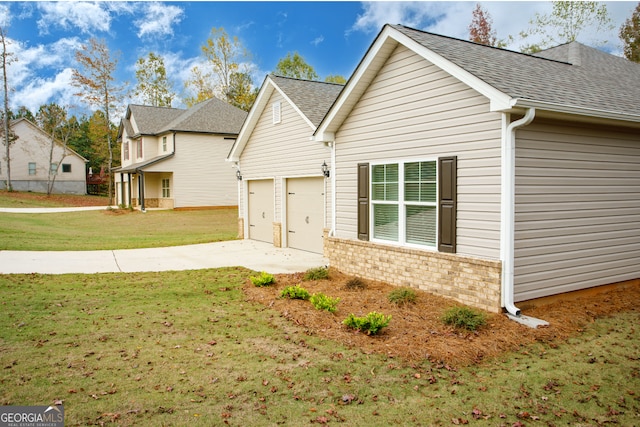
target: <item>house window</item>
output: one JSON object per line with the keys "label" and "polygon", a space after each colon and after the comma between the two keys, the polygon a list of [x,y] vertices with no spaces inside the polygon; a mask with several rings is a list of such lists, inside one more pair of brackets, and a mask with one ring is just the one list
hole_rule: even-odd
{"label": "house window", "polygon": [[36,175],[36,163],[34,162],[29,162],[28,167],[29,175]]}
{"label": "house window", "polygon": [[53,175],[57,173],[58,168],[58,164],[56,163],[51,163],[50,166],[50,174],[52,174]]}
{"label": "house window", "polygon": [[281,104],[278,100],[278,102],[274,102],[272,105],[272,110],[273,124],[276,124],[281,122]]}
{"label": "house window", "polygon": [[124,160],[129,160],[129,141],[125,141],[123,144],[123,153]]}
{"label": "house window", "polygon": [[435,247],[437,235],[437,216],[436,161],[413,161],[373,165],[371,169],[371,199],[373,226],[371,236],[375,239],[400,243]]}
{"label": "house window", "polygon": [[137,158],[142,158],[143,156],[143,144],[142,140],[138,140],[140,141],[137,141]]}
{"label": "house window", "polygon": [[170,179],[166,178],[167,179],[162,179],[162,197],[165,198],[170,198]]}
{"label": "house window", "polygon": [[167,137],[165,136],[163,136],[162,141],[162,151],[165,152],[167,151]]}

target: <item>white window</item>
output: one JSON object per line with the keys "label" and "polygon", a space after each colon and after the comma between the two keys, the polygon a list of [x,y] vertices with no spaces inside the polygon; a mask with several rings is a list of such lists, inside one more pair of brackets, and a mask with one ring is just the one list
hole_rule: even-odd
{"label": "white window", "polygon": [[276,124],[281,122],[281,103],[279,101],[272,103],[272,108],[273,124]]}
{"label": "white window", "polygon": [[170,179],[166,178],[168,179],[162,179],[162,197],[165,198],[170,198]]}
{"label": "white window", "polygon": [[28,167],[29,175],[36,175],[36,163],[34,162],[29,162]]}
{"label": "white window", "polygon": [[162,151],[165,152],[167,151],[167,137],[165,136],[163,136],[162,141]]}
{"label": "white window", "polygon": [[50,174],[55,175],[57,173],[58,167],[58,163],[51,163],[50,166]]}
{"label": "white window", "polygon": [[125,141],[123,144],[124,160],[129,160],[129,141]]}
{"label": "white window", "polygon": [[373,222],[372,227],[373,239],[405,244],[435,247],[437,240],[437,170],[436,161],[407,161],[402,162],[383,164],[374,164],[371,168],[371,205]]}
{"label": "white window", "polygon": [[143,158],[143,142],[141,139],[137,141],[137,158]]}

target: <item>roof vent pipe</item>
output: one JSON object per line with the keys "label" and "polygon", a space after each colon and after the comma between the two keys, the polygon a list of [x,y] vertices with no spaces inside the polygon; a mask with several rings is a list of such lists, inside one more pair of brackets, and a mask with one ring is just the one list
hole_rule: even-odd
{"label": "roof vent pipe", "polygon": [[529,108],[524,117],[511,123],[506,127],[505,138],[505,143],[503,147],[502,200],[502,219],[501,242],[503,266],[502,285],[502,292],[503,304],[506,310],[514,316],[520,316],[521,310],[514,305],[514,268],[515,212],[515,137],[516,129],[529,125],[533,121],[536,112],[534,108]]}

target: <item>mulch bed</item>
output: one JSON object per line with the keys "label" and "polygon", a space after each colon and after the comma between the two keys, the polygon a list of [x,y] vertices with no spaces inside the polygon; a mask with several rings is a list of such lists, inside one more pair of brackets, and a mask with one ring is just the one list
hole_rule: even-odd
{"label": "mulch bed", "polygon": [[[350,348],[359,348],[362,352],[381,354],[412,361],[428,360],[460,366],[473,364],[509,351],[514,351],[537,342],[553,345],[581,332],[586,326],[597,318],[625,311],[638,311],[637,306],[640,301],[640,286],[633,286],[622,289],[614,289],[598,295],[587,295],[565,301],[559,301],[525,310],[523,314],[545,320],[550,323],[548,327],[533,329],[514,322],[502,314],[487,313],[488,323],[475,332],[462,331],[443,324],[441,317],[445,309],[458,305],[452,300],[415,290],[417,297],[415,303],[399,306],[388,301],[388,294],[397,287],[381,282],[365,281],[366,289],[350,290],[344,287],[351,277],[330,269],[329,280],[303,281],[304,273],[276,275],[276,284],[259,288],[247,281],[244,290],[247,300],[259,303],[278,311],[283,316],[312,334],[342,343]],[[337,312],[333,314],[315,309],[309,301],[283,299],[278,297],[284,287],[299,284],[312,294],[321,292],[329,296],[340,298]],[[362,317],[372,311],[392,316],[390,324],[375,337],[348,328],[341,323],[351,313]]]}

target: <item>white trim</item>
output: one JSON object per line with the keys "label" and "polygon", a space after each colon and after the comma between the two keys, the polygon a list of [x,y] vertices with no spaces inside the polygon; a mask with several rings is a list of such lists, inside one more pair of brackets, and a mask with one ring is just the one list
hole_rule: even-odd
{"label": "white trim", "polygon": [[636,115],[620,113],[610,111],[594,109],[570,105],[547,102],[517,98],[511,100],[511,107],[515,108],[519,107],[524,108],[535,108],[537,109],[551,112],[594,117],[605,119],[640,123],[640,115]]}
{"label": "white trim", "polygon": [[[399,160],[389,160],[369,162],[369,231],[370,241],[374,243],[387,244],[399,247],[405,247],[429,250],[438,251],[438,227],[439,223],[438,202],[439,195],[438,192],[438,157],[412,157]],[[430,162],[435,164],[435,189],[436,193],[434,202],[413,202],[405,200],[405,179],[404,175],[405,171],[405,165],[408,163],[417,163],[420,162]],[[435,228],[434,245],[432,246],[425,244],[410,243],[406,241],[406,205],[431,207],[435,209]],[[398,201],[374,201],[372,188],[373,184],[373,167],[383,165],[391,165],[398,164]],[[374,233],[374,204],[379,205],[389,205],[398,207],[398,241],[379,239],[375,238]]]}

